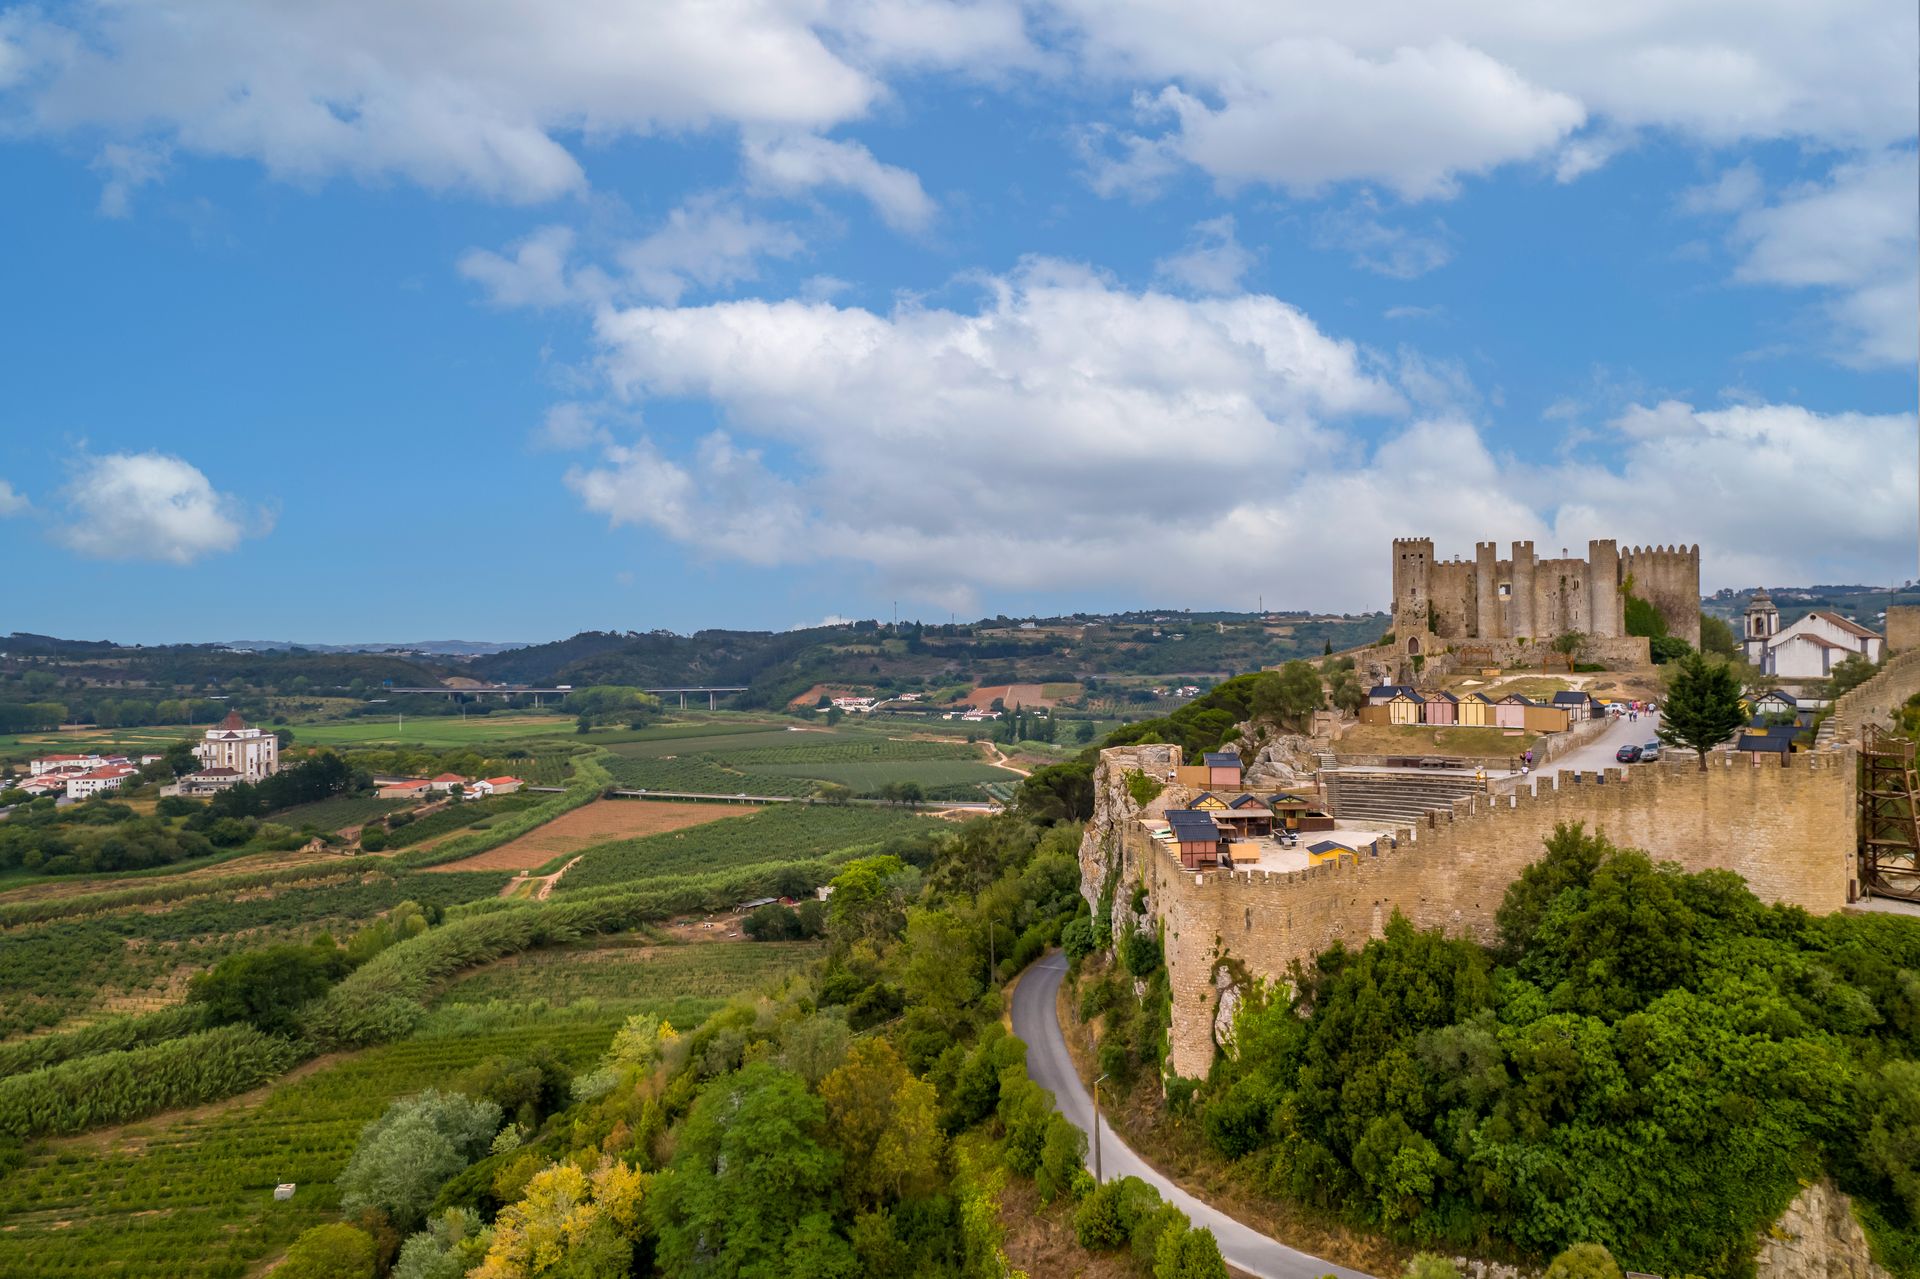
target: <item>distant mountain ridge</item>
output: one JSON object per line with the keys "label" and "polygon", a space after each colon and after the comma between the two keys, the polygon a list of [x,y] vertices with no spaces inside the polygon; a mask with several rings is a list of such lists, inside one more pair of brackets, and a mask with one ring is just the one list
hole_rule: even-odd
{"label": "distant mountain ridge", "polygon": [[398,651],[441,656],[465,657],[491,655],[532,646],[532,642],[499,642],[456,640],[440,640],[338,644],[307,643],[283,640],[228,640],[219,642],[222,647],[259,652],[301,650],[319,653],[380,653]]}

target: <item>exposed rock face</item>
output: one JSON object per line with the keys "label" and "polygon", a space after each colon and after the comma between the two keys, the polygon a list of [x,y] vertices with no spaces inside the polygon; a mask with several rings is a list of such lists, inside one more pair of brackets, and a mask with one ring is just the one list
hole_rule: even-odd
{"label": "exposed rock face", "polygon": [[1318,751],[1329,749],[1329,745],[1306,736],[1288,734],[1267,739],[1247,761],[1245,779],[1248,787],[1287,789],[1310,785],[1319,766]]}
{"label": "exposed rock face", "polygon": [[[1093,777],[1094,809],[1078,853],[1083,894],[1097,916],[1104,888],[1113,892],[1108,922],[1117,936],[1124,931],[1125,918],[1130,915],[1133,886],[1149,882],[1141,867],[1132,865],[1126,842],[1118,836],[1123,827],[1144,814],[1165,811],[1165,795],[1140,807],[1127,787],[1127,775],[1135,771],[1163,781],[1173,769],[1174,746],[1155,744],[1104,750]],[[1150,920],[1158,915],[1153,902],[1148,902],[1144,913]]]}
{"label": "exposed rock face", "polygon": [[1825,1179],[1805,1187],[1789,1206],[1780,1221],[1763,1234],[1756,1260],[1756,1279],[1891,1279],[1890,1273],[1872,1261],[1865,1232],[1853,1215],[1850,1199]]}

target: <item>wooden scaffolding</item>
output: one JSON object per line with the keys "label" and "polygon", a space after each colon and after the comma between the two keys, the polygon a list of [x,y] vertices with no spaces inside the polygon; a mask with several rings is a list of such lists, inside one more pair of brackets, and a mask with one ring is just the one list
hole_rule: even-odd
{"label": "wooden scaffolding", "polygon": [[1860,883],[1867,894],[1920,902],[1920,788],[1920,773],[1916,769],[1916,743],[1895,735],[1876,725],[1866,727],[1861,748],[1859,847]]}

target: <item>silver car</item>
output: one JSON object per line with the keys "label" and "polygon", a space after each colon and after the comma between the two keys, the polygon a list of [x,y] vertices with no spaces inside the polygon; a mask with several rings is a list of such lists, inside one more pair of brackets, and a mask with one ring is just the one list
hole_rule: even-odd
{"label": "silver car", "polygon": [[1657,761],[1661,756],[1662,744],[1657,741],[1644,744],[1641,748],[1639,762],[1650,762]]}

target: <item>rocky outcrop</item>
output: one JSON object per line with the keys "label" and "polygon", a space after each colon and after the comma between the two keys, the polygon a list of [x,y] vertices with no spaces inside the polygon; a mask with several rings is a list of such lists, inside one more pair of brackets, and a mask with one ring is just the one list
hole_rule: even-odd
{"label": "rocky outcrop", "polygon": [[1853,1214],[1850,1199],[1827,1180],[1807,1185],[1789,1206],[1780,1220],[1763,1234],[1756,1260],[1756,1279],[1891,1279],[1890,1273],[1872,1261],[1865,1232]]}
{"label": "rocky outcrop", "polygon": [[[1266,738],[1249,753],[1242,753],[1247,762],[1245,781],[1250,788],[1288,789],[1311,785],[1319,765],[1319,753],[1329,748],[1328,743],[1294,733]],[[1241,738],[1245,741],[1245,729]]]}
{"label": "rocky outcrop", "polygon": [[[1110,894],[1110,924],[1116,936],[1123,932],[1126,919],[1131,916],[1133,887],[1149,883],[1145,868],[1134,865],[1121,831],[1143,814],[1165,812],[1165,791],[1141,805],[1129,788],[1128,775],[1136,773],[1157,781],[1167,778],[1174,768],[1175,746],[1155,744],[1102,750],[1093,778],[1094,808],[1079,849],[1082,893],[1097,916],[1101,909],[1103,894]],[[1153,917],[1153,904],[1148,903],[1136,922]]]}

